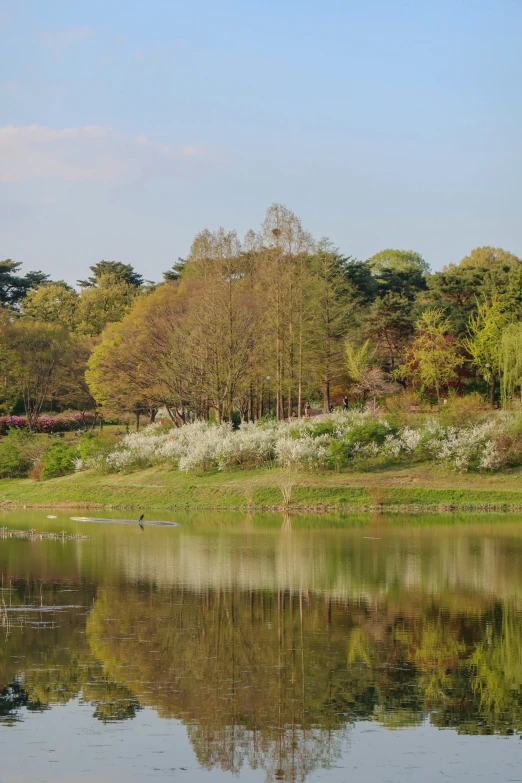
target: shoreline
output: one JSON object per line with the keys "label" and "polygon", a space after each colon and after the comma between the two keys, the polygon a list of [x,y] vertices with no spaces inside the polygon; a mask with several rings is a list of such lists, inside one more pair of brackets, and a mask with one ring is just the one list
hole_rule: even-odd
{"label": "shoreline", "polygon": [[0,479],[0,510],[68,508],[168,511],[232,511],[250,513],[274,512],[279,513],[416,513],[461,511],[474,512],[522,512],[522,480],[518,471],[507,471],[493,475],[475,474],[460,474],[423,464],[370,472],[325,473],[321,474],[299,473],[290,474],[282,470],[269,469],[191,474],[154,468],[134,472],[102,475],[84,472],[44,481],[28,479]]}

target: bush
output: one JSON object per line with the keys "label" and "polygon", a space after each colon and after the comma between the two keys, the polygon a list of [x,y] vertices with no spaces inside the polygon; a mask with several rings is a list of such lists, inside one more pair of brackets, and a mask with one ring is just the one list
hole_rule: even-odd
{"label": "bush", "polygon": [[330,455],[332,463],[336,468],[345,467],[357,458],[377,457],[387,438],[395,436],[399,428],[392,426],[389,422],[370,419],[352,427],[341,440],[330,442]]}
{"label": "bush", "polygon": [[0,440],[0,477],[18,477],[26,475],[27,473],[49,446],[48,438],[32,434],[25,430],[19,430],[13,429],[8,431],[8,435]]}
{"label": "bush", "polygon": [[270,422],[275,422],[276,420],[276,415],[274,411],[270,411],[266,413],[256,422],[257,427],[258,426],[263,426],[265,423]]}
{"label": "bush", "polygon": [[5,436],[0,442],[0,478],[9,478],[20,477],[26,475],[32,464],[28,458],[22,455],[12,440]]}
{"label": "bush", "polygon": [[[50,434],[60,432],[72,431],[79,428],[88,420],[89,416],[84,418],[81,413],[70,413],[70,414],[54,416],[42,415],[38,418],[35,429],[39,433],[45,433]],[[12,415],[0,418],[0,435],[3,431],[14,430],[23,430],[28,429],[28,424],[26,416],[16,416]]]}
{"label": "bush", "polygon": [[87,460],[106,455],[115,447],[115,439],[112,434],[101,431],[94,432],[90,431],[82,434],[78,440],[78,457],[82,460]]}
{"label": "bush", "polygon": [[465,396],[450,395],[446,403],[441,406],[440,420],[446,425],[459,427],[466,426],[476,423],[482,420],[490,413],[491,409],[479,392],[474,392]]}
{"label": "bush", "polygon": [[78,450],[77,446],[68,445],[62,442],[54,443],[52,447],[42,454],[40,461],[41,465],[40,476],[43,479],[47,479],[66,475],[74,472],[76,460],[78,456]]}

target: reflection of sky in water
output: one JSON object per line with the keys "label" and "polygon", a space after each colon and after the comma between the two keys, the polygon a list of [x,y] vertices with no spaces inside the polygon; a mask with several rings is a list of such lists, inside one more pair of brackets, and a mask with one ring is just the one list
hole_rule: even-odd
{"label": "reflection of sky in water", "polygon": [[[9,729],[0,729],[1,782],[6,783],[78,783],[95,780],[99,783],[141,783],[145,780],[181,780],[190,783],[232,781],[232,775],[215,768],[210,773],[199,767],[184,726],[180,721],[160,719],[150,708],[142,711],[133,722],[105,725],[92,721],[92,709],[75,701],[39,716],[27,715],[25,722]],[[343,746],[342,757],[335,761],[331,769],[316,770],[307,777],[308,781],[375,783],[402,783],[407,782],[438,783],[442,780],[473,781],[519,781],[522,777],[522,743],[518,738],[472,737],[461,736],[451,731],[439,731],[429,726],[390,732],[371,723],[359,723],[349,734]],[[265,777],[262,771],[243,768],[240,779],[252,783],[262,783]]]}
{"label": "reflection of sky in water", "polygon": [[[232,780],[234,771],[245,781],[356,781],[364,783],[444,780],[522,781],[522,701],[522,527],[510,516],[489,524],[477,517],[471,525],[429,527],[403,525],[399,517],[351,519],[352,527],[335,529],[340,519],[330,519],[330,530],[315,529],[307,517],[258,519],[244,515],[179,515],[180,529],[86,524],[44,519],[43,512],[0,513],[0,524],[89,533],[90,541],[52,542],[2,541],[0,553],[0,783],[39,783],[45,781],[139,781],[147,779]],[[515,737],[486,736],[515,731]]]}

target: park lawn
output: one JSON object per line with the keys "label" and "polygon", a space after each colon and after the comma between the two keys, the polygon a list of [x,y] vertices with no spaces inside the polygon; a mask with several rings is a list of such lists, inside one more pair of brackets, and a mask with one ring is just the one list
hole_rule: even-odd
{"label": "park lawn", "polygon": [[132,509],[261,509],[285,507],[307,509],[424,508],[446,507],[465,508],[522,508],[522,468],[491,474],[461,474],[427,463],[391,467],[381,466],[368,471],[332,472],[290,472],[280,468],[205,472],[197,474],[187,474],[174,469],[154,468],[123,474],[102,475],[86,472],[40,482],[29,479],[0,479],[0,507],[98,507]]}

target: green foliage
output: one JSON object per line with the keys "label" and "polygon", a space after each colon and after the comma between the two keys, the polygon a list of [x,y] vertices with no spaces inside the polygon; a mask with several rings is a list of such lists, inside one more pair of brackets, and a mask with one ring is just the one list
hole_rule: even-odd
{"label": "green foliage", "polygon": [[506,407],[513,399],[516,391],[522,392],[522,323],[514,323],[507,326],[502,333],[500,341],[501,397],[503,406]]}
{"label": "green foliage", "polygon": [[345,468],[353,464],[354,460],[367,458],[372,456],[372,446],[381,446],[385,441],[387,436],[396,433],[398,428],[388,423],[377,420],[368,420],[351,428],[342,440],[332,440],[329,445],[330,465],[338,469]]}
{"label": "green foliage", "polygon": [[388,271],[396,273],[405,273],[410,275],[413,273],[424,275],[429,272],[429,265],[420,254],[412,250],[384,249],[373,256],[367,261],[374,274],[381,274]]}
{"label": "green foliage", "polygon": [[477,312],[470,317],[468,328],[468,338],[464,341],[464,345],[471,357],[472,364],[477,368],[490,385],[491,393],[491,400],[493,404],[495,384],[500,375],[502,334],[506,323],[506,317],[499,299],[494,298],[490,300],[483,300],[478,305]]}
{"label": "green foliage", "polygon": [[110,449],[114,447],[115,440],[113,436],[100,431],[96,432],[88,431],[80,436],[77,446],[78,450],[78,456],[83,460],[97,457],[109,453]]}
{"label": "green foliage", "polygon": [[35,435],[23,430],[11,429],[6,436],[0,439],[0,478],[25,476],[34,464],[49,446],[49,438],[44,435]]}
{"label": "green foliage", "polygon": [[13,477],[20,477],[26,475],[31,466],[31,462],[27,457],[23,455],[17,447],[17,443],[9,435],[0,440],[0,478]]}
{"label": "green foliage", "polygon": [[320,422],[309,427],[305,429],[311,436],[315,438],[323,435],[327,435],[332,436],[335,431],[335,423],[331,420],[325,420],[327,421]]}
{"label": "green foliage", "polygon": [[261,426],[267,422],[276,421],[276,416],[275,411],[271,410],[263,415],[256,423]]}
{"label": "green foliage", "polygon": [[41,479],[47,479],[67,475],[74,472],[75,466],[75,460],[78,456],[78,449],[76,446],[67,444],[62,442],[57,442],[47,451],[42,454],[41,459],[42,468],[40,474]]}
{"label": "green foliage", "polygon": [[114,281],[121,282],[136,288],[140,288],[143,284],[143,277],[135,271],[132,265],[119,262],[111,261],[110,262],[102,260],[89,268],[93,274],[86,280],[81,280],[77,281],[81,288],[97,287],[104,279],[110,278]]}
{"label": "green foliage", "polygon": [[501,248],[497,248],[489,246],[483,246],[474,249],[465,257],[460,262],[460,267],[482,267],[503,266],[512,267],[522,263],[520,259],[512,253]]}
{"label": "green foliage", "polygon": [[417,335],[406,353],[405,361],[396,371],[396,377],[411,380],[420,386],[423,391],[435,390],[440,405],[440,390],[456,377],[456,367],[459,362],[458,350],[453,341],[446,336],[451,325],[441,309],[426,310],[417,323]]}
{"label": "green foliage", "polygon": [[464,396],[458,396],[454,394],[449,395],[447,402],[441,407],[440,420],[443,424],[456,427],[463,426],[467,426],[482,421],[489,411],[488,407],[482,395],[477,392],[473,392]]}
{"label": "green foliage", "polygon": [[21,264],[20,262],[15,262],[10,259],[0,261],[0,305],[10,308],[16,308],[27,292],[31,289],[36,287],[49,279],[48,275],[41,272],[30,272],[23,276],[18,274]]}
{"label": "green foliage", "polygon": [[72,330],[76,324],[76,316],[79,299],[78,294],[63,281],[46,283],[28,292],[22,302],[23,315],[41,322],[52,323],[58,323]]}

